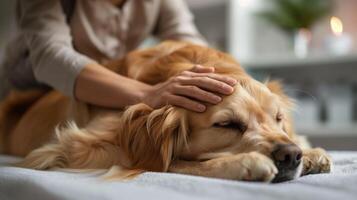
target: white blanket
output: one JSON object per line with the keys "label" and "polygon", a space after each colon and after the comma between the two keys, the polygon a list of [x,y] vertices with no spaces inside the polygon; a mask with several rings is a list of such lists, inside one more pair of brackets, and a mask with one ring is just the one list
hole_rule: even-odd
{"label": "white blanket", "polygon": [[146,173],[133,180],[124,182],[116,181],[109,182],[103,181],[97,178],[95,173],[89,174],[81,174],[47,171],[37,171],[3,166],[12,161],[12,157],[0,156],[0,176],[0,200],[12,200],[16,199],[37,200],[48,199],[52,200],[61,199],[85,200],[120,199],[126,200],[135,199],[149,199],[162,200],[185,199],[183,200],[204,199],[251,199],[256,200],[261,199],[268,200],[272,199],[291,200],[295,199],[310,200],[316,200],[320,199],[327,200],[357,200],[357,152],[329,152],[333,156],[334,164],[334,171],[330,174],[309,175],[289,182],[276,184],[256,183],[224,180],[175,174],[161,173]]}

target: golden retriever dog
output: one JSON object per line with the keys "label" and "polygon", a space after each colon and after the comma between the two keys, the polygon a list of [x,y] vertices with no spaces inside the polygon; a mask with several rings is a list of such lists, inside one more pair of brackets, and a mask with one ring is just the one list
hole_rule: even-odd
{"label": "golden retriever dog", "polygon": [[168,41],[149,49],[134,51],[121,60],[110,63],[105,66],[115,72],[146,83],[155,84],[168,80],[175,81],[174,75],[185,73],[195,65],[214,66],[216,73],[231,76],[238,81],[232,94],[223,98],[222,102],[216,105],[209,105],[204,113],[198,113],[169,105],[158,109],[154,109],[144,104],[133,105],[123,110],[109,110],[70,99],[55,91],[40,91],[12,92],[0,105],[0,129],[2,153],[26,157],[18,166],[41,170],[65,168],[78,170],[93,169],[110,169],[106,174],[108,178],[124,178],[136,175],[145,171],[168,172],[236,180],[279,182],[293,179],[303,175],[329,172],[332,164],[330,157],[321,148],[311,149],[294,132],[290,114],[293,104],[289,98],[285,95],[277,82],[261,83],[249,76],[231,56],[210,48],[179,42]]}

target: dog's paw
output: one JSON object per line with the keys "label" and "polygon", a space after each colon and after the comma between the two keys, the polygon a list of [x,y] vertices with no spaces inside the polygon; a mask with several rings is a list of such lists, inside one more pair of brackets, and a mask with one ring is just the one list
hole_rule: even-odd
{"label": "dog's paw", "polygon": [[250,152],[252,153],[248,153],[239,155],[240,156],[239,163],[238,175],[237,179],[239,180],[250,181],[256,181],[271,182],[275,177],[275,176],[278,172],[278,171],[272,160],[266,156],[262,154],[255,152]]}
{"label": "dog's paw", "polygon": [[320,148],[316,148],[312,149],[304,150],[303,155],[303,170],[302,175],[312,174],[323,173],[328,173],[331,171],[332,165],[332,160],[330,156],[326,153],[326,151]]}

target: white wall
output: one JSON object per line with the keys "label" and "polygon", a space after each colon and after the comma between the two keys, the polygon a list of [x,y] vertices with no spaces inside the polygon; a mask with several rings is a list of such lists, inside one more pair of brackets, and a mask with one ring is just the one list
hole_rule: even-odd
{"label": "white wall", "polygon": [[230,10],[229,23],[229,52],[242,61],[254,59],[257,55],[262,57],[269,56],[280,55],[285,52],[289,45],[286,35],[280,31],[268,24],[262,19],[258,17],[258,13],[269,8],[269,1],[265,0],[231,0],[229,6]]}

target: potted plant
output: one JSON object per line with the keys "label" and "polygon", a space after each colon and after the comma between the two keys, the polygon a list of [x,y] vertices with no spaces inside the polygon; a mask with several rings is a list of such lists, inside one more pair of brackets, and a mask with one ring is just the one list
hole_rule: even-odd
{"label": "potted plant", "polygon": [[332,10],[333,6],[332,0],[270,0],[272,3],[272,9],[259,13],[259,16],[264,18],[267,21],[280,29],[291,36],[294,42],[294,48],[295,54],[299,57],[306,57],[308,50],[308,46],[310,42],[311,38],[311,30],[314,25],[320,20],[325,17],[329,15]]}

